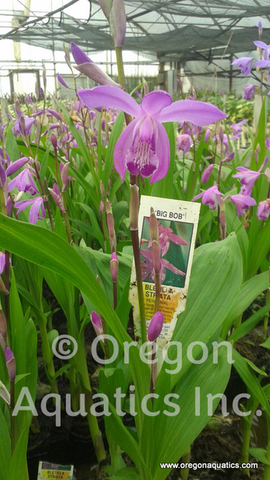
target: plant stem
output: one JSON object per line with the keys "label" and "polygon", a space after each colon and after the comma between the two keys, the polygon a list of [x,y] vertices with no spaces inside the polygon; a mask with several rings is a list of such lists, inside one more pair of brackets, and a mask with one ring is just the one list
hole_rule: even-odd
{"label": "plant stem", "polygon": [[145,343],[147,340],[145,315],[144,302],[143,286],[141,269],[140,248],[138,232],[138,211],[139,191],[138,187],[136,183],[136,175],[130,175],[130,226],[135,266],[136,273],[137,287],[140,316],[141,335],[142,343]]}
{"label": "plant stem", "polygon": [[117,282],[113,282],[113,298],[114,306],[114,310],[116,310],[117,306]]}
{"label": "plant stem", "polygon": [[61,195],[62,196],[63,204],[65,212],[63,212],[63,214],[65,225],[68,241],[71,245],[73,244],[73,240],[72,240],[70,224],[67,209],[67,205],[65,192],[62,192]]}

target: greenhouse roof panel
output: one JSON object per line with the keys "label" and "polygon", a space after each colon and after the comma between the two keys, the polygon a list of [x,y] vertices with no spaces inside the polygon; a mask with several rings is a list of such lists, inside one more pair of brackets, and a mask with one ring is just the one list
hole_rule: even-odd
{"label": "greenhouse roof panel", "polygon": [[[152,53],[158,56],[161,61],[171,60],[183,62],[190,60],[206,60],[211,61],[215,58],[220,58],[225,55],[237,55],[241,52],[250,50],[254,40],[258,39],[257,23],[261,20],[264,28],[263,39],[265,43],[270,44],[269,0],[205,0],[202,4],[201,0],[150,0],[146,1],[136,0],[125,0],[127,19],[127,30],[124,48],[128,50]],[[73,41],[90,53],[114,48],[107,22],[100,8],[97,0],[66,0],[64,5],[47,13],[40,11],[42,7],[41,2],[37,3],[33,0],[32,9],[28,17],[21,11],[6,10],[1,12],[2,23],[1,38],[7,38],[32,45],[63,50],[63,41],[67,43]],[[56,7],[60,4],[52,1],[52,5]],[[7,19],[10,26],[7,31]]]}

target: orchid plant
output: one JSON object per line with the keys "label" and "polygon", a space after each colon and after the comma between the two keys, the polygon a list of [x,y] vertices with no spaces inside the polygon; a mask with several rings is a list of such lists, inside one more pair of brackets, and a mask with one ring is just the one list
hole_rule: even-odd
{"label": "orchid plant", "polygon": [[[242,313],[258,295],[269,287],[268,259],[270,224],[268,151],[270,143],[265,134],[263,105],[259,126],[250,148],[241,158],[235,146],[244,122],[228,126],[224,121],[226,115],[213,105],[193,99],[174,101],[166,91],[145,92],[140,103],[125,91],[124,69],[121,55],[125,30],[123,1],[99,1],[110,25],[116,49],[119,72],[119,84],[114,83],[75,43],[70,44],[77,70],[101,85],[91,89],[79,91],[69,110],[56,100],[56,110],[44,107],[39,110],[33,107],[28,117],[22,114],[18,100],[8,125],[0,127],[1,146],[0,153],[0,302],[0,424],[1,428],[0,453],[3,480],[17,480],[16,466],[20,460],[20,478],[27,480],[26,447],[31,414],[21,412],[14,420],[12,412],[22,386],[28,386],[34,403],[37,372],[36,354],[37,330],[42,340],[42,349],[51,390],[56,396],[58,376],[65,375],[69,382],[74,410],[78,410],[80,394],[87,396],[87,418],[98,463],[104,459],[106,454],[96,417],[92,412],[96,401],[103,400],[105,424],[111,459],[107,472],[110,477],[164,480],[171,469],[160,469],[161,462],[176,462],[185,454],[208,421],[209,393],[213,396],[212,413],[228,383],[231,367],[227,359],[226,344],[221,344],[218,363],[214,363],[215,343],[222,341],[231,344],[256,325],[270,310],[269,300],[260,313],[241,323]],[[135,261],[141,325],[141,343],[149,342],[152,349],[164,323],[157,293],[154,315],[147,330],[145,319],[142,282],[150,277],[159,291],[168,269],[181,278],[184,273],[165,258],[173,244],[185,246],[186,242],[169,227],[157,221],[152,210],[149,217],[151,239],[145,248],[138,243],[138,207],[140,193],[192,201],[203,200],[198,236],[186,309],[179,318],[172,339],[173,343],[159,370],[141,359],[140,348],[127,333],[130,307],[128,300],[132,254]],[[52,343],[59,335],[50,322],[54,309],[43,296],[43,279],[47,283],[66,317],[67,331],[77,342],[78,351],[59,372],[54,370]],[[92,392],[84,349],[84,328],[91,321],[99,338],[107,365],[99,372],[99,393]],[[245,359],[233,349],[235,367],[252,392],[254,404],[259,401],[269,416],[268,390],[261,387]],[[234,63],[247,74],[251,72],[251,60],[245,58]],[[128,411],[134,417],[134,429],[128,428],[122,420]],[[123,449],[136,466],[127,468],[121,456]],[[201,408],[199,416],[194,403],[194,391],[198,388]],[[206,344],[208,359],[201,364],[201,344]],[[115,357],[108,335],[116,339],[119,349]],[[184,354],[180,368],[177,342],[181,343]],[[194,341],[193,364],[186,352]],[[129,346],[129,362],[125,363],[124,342]],[[73,73],[69,52],[65,46],[66,61]],[[253,153],[249,168],[245,163],[249,150]],[[268,48],[260,42],[259,46],[267,57]],[[215,123],[215,132],[203,128]],[[114,394],[120,387],[122,394],[119,400]],[[268,466],[269,449],[263,453]],[[68,87],[59,74],[58,81]]]}

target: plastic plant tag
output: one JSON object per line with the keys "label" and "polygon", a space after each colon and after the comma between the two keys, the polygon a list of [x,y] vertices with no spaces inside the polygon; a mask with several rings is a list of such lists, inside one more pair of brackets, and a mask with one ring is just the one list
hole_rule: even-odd
{"label": "plastic plant tag", "polygon": [[[159,310],[164,314],[164,322],[162,330],[157,342],[161,349],[171,339],[176,323],[179,314],[185,310],[193,256],[200,209],[200,204],[196,203],[148,196],[142,196],[139,213],[139,231],[144,298],[145,314],[147,326],[155,312],[155,274],[151,258],[150,215],[150,208],[153,207],[158,223],[158,227],[160,254],[160,299]],[[140,321],[136,282],[135,266],[133,261],[129,299],[134,311],[134,322],[136,339],[140,339]]]}
{"label": "plastic plant tag", "polygon": [[72,480],[74,479],[73,475],[74,467],[72,466],[66,466],[48,463],[49,462],[39,462],[38,476],[37,480]]}

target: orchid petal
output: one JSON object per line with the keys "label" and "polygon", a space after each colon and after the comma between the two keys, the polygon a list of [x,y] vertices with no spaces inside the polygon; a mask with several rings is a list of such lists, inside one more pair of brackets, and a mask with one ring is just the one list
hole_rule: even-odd
{"label": "orchid petal", "polygon": [[198,126],[205,126],[227,117],[227,115],[222,112],[215,106],[207,103],[190,100],[180,100],[165,108],[160,112],[156,118],[159,122],[180,121],[188,121]]}
{"label": "orchid petal", "polygon": [[261,41],[254,41],[254,43],[253,41],[254,45],[262,49],[268,48],[267,47],[268,45]]}
{"label": "orchid petal", "polygon": [[104,86],[95,87],[89,90],[88,89],[79,91],[78,94],[83,100],[86,106],[90,108],[96,108],[105,106],[111,108],[115,107],[135,117],[142,117],[142,112],[140,106],[136,102],[130,95],[123,91],[118,88],[116,88],[106,85],[102,85]]}
{"label": "orchid petal", "polygon": [[101,85],[109,85],[115,87],[120,87],[120,85],[113,81],[107,74],[103,72],[101,68],[94,63],[85,62],[74,67],[79,71],[91,79],[95,82]]}
{"label": "orchid petal", "polygon": [[92,60],[73,42],[71,42],[71,52],[73,56],[74,60],[78,65],[88,62],[92,63]]}
{"label": "orchid petal", "polygon": [[23,157],[18,160],[17,160],[10,164],[6,170],[6,175],[9,176],[15,173],[16,172],[23,166],[28,162],[28,157]]}
{"label": "orchid petal", "polygon": [[151,177],[150,185],[151,184],[158,181],[165,177],[167,173],[169,168],[170,156],[170,147],[168,137],[166,132],[163,126],[159,122],[155,122],[158,133],[157,136],[158,136],[157,140],[156,151],[159,161],[157,169]]}
{"label": "orchid petal", "polygon": [[255,68],[256,67],[259,67],[264,68],[270,66],[270,60],[260,60],[254,63]]}
{"label": "orchid petal", "polygon": [[194,201],[200,198],[204,195],[204,192],[202,192],[196,196],[192,198],[192,201]]}
{"label": "orchid petal", "polygon": [[18,208],[17,214],[19,214],[20,213],[35,201],[35,199],[30,199],[28,200],[23,200],[15,203],[14,207],[17,208]]}
{"label": "orchid petal", "polygon": [[126,156],[128,151],[132,144],[133,136],[133,131],[136,125],[137,120],[135,119],[127,126],[117,141],[115,147],[113,157],[116,171],[118,172],[123,182],[125,177],[126,169]]}
{"label": "orchid petal", "polygon": [[43,208],[41,208],[42,212],[42,216],[45,217],[45,212],[43,204],[43,200],[42,197],[37,197],[33,203],[33,204],[30,210],[29,216],[29,220],[31,224],[35,224],[37,221],[39,217],[39,208],[43,206]]}
{"label": "orchid petal", "polygon": [[172,98],[167,92],[160,90],[156,90],[143,97],[141,104],[141,108],[142,108],[145,114],[151,115],[153,116],[161,111],[163,108],[168,106],[172,104]]}

